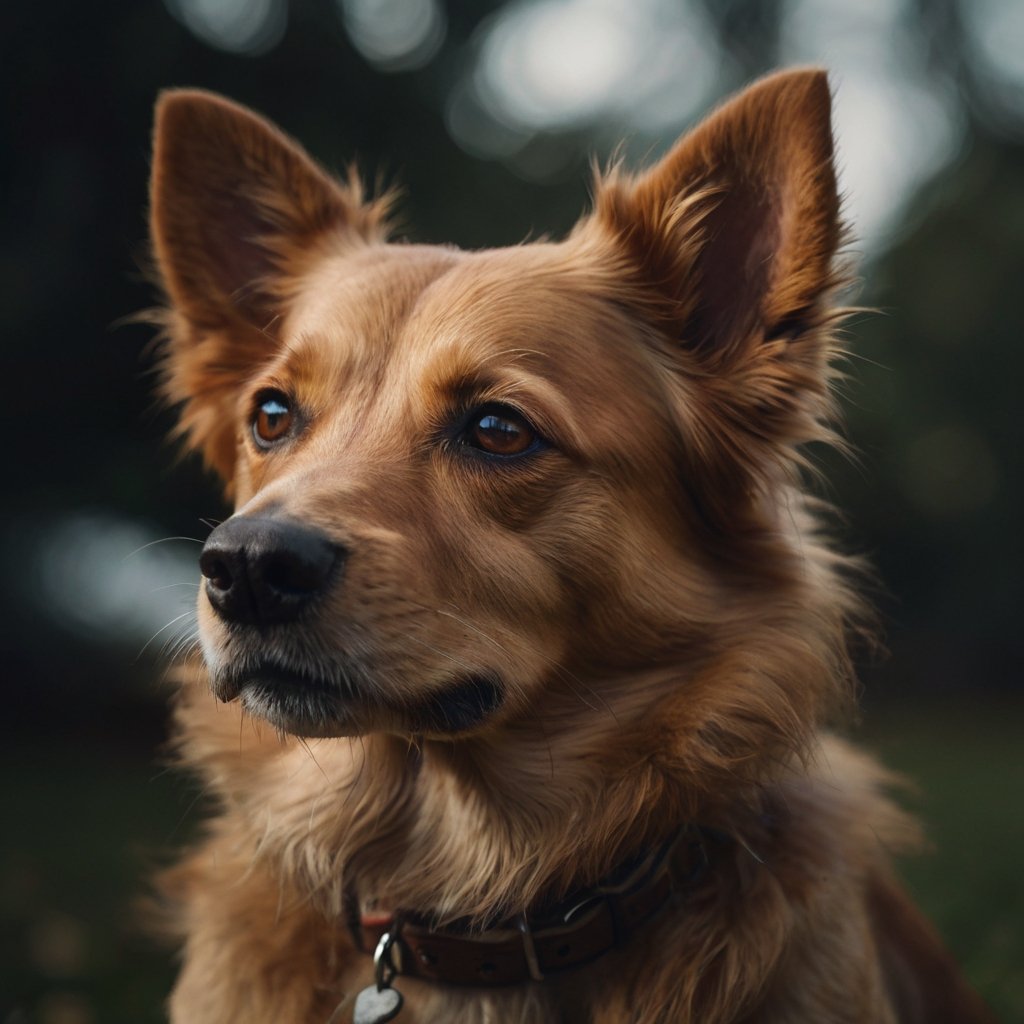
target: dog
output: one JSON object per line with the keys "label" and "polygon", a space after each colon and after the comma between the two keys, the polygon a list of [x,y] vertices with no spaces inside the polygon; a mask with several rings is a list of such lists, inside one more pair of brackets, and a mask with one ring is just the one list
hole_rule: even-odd
{"label": "dog", "polygon": [[202,840],[161,882],[184,961],[169,1007],[177,1024],[379,1022],[807,1024],[979,1024],[993,1019],[896,881],[889,857],[917,844],[917,828],[889,798],[893,778],[827,728],[853,701],[852,649],[870,621],[859,592],[860,566],[829,539],[828,510],[807,486],[807,444],[835,442],[841,227],[826,73],[803,68],[767,76],[724,104],[646,171],[596,174],[592,207],[564,239],[482,251],[389,241],[390,197],[368,198],[355,175],[338,182],[261,116],[206,91],[170,90],[158,99],[151,199],[151,238],[164,294],[163,395],[180,410],[180,437],[220,476],[236,511],[210,533],[202,552],[198,628],[202,657],[185,663],[177,714],[180,754],[217,801]]}

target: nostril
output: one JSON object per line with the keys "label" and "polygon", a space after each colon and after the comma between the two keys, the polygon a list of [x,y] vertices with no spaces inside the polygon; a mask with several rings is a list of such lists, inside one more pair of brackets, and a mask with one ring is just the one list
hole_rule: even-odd
{"label": "nostril", "polygon": [[226,561],[219,553],[212,551],[202,553],[199,563],[201,572],[211,586],[218,590],[225,591],[229,590],[234,582],[234,577]]}

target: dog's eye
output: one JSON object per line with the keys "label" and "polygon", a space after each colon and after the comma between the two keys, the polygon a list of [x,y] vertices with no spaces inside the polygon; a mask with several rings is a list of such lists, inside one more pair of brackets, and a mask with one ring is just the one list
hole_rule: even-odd
{"label": "dog's eye", "polygon": [[267,448],[286,437],[290,430],[293,422],[293,416],[287,396],[280,392],[275,391],[266,393],[259,398],[252,422],[253,437],[259,447]]}
{"label": "dog's eye", "polygon": [[522,415],[508,407],[493,404],[476,411],[470,419],[463,437],[465,443],[488,454],[502,456],[514,456],[523,454],[534,448],[540,440],[535,431]]}

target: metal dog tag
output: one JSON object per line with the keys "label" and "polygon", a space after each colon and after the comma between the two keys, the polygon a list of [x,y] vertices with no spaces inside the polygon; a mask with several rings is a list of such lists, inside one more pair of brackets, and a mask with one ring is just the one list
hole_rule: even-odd
{"label": "metal dog tag", "polygon": [[403,1006],[403,998],[400,992],[388,986],[380,988],[372,984],[358,993],[354,1004],[353,1024],[384,1024],[394,1019]]}

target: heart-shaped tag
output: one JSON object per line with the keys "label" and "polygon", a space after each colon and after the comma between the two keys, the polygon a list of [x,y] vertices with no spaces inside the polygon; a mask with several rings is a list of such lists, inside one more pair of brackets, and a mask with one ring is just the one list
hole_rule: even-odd
{"label": "heart-shaped tag", "polygon": [[366,988],[359,992],[355,1001],[353,1017],[353,1024],[383,1024],[394,1019],[402,1008],[403,998],[397,990],[387,986],[378,989],[375,984]]}

